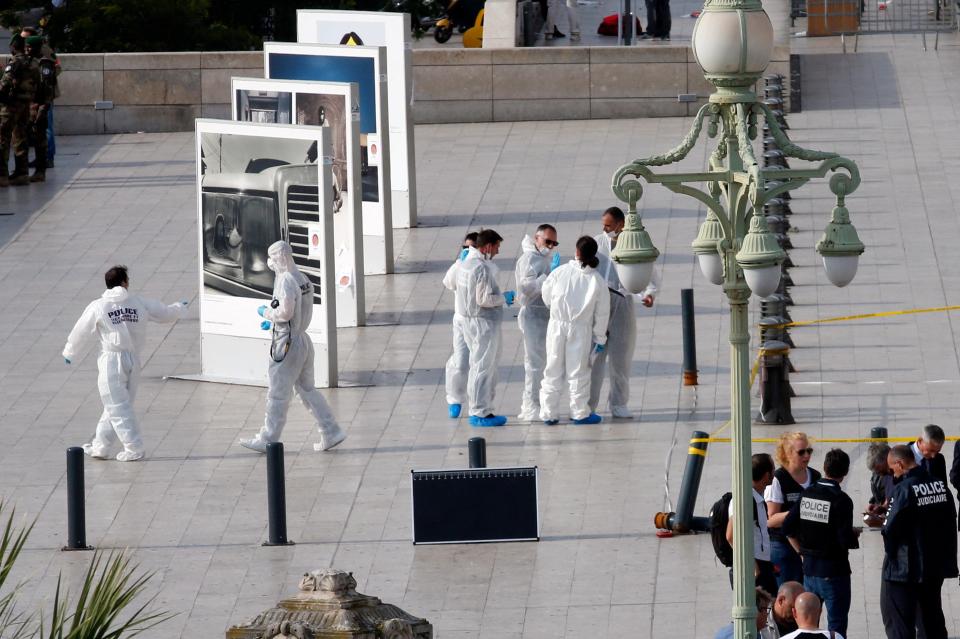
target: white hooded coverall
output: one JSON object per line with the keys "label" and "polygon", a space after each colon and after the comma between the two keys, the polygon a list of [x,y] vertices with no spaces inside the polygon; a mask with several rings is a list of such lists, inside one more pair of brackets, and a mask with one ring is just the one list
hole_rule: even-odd
{"label": "white hooded coverall", "polygon": [[550,259],[551,251],[547,249],[540,250],[531,236],[526,235],[521,242],[522,253],[516,264],[515,273],[518,300],[520,305],[518,320],[523,339],[525,381],[519,418],[528,422],[539,418],[539,396],[541,383],[546,362],[546,338],[550,312],[544,303],[541,293],[541,288],[550,271]]}
{"label": "white hooded coverall", "polygon": [[590,392],[590,355],[593,344],[606,344],[610,299],[604,280],[594,268],[582,266],[579,261],[572,260],[553,271],[545,280],[542,287],[543,302],[551,309],[546,344],[547,362],[540,392],[540,418],[546,421],[558,419],[559,402],[565,376],[569,387],[570,401],[570,415],[572,419],[585,419],[592,412],[588,404]]}
{"label": "white hooded coverall", "polygon": [[[595,360],[591,374],[590,409],[595,412],[599,405],[606,365],[609,359],[610,377],[609,403],[611,411],[629,414],[629,380],[636,340],[636,321],[634,295],[623,288],[616,271],[614,262],[609,257],[612,250],[615,245],[604,232],[594,237],[598,245],[598,256],[600,263],[597,269],[609,289],[610,305],[609,334],[607,348]],[[638,297],[656,296],[659,286],[659,275],[655,268],[650,284]]]}
{"label": "white hooded coverall", "polygon": [[169,323],[181,318],[187,306],[181,303],[168,305],[130,293],[124,286],[117,286],[104,291],[101,297],[88,305],[70,333],[62,357],[75,361],[83,352],[93,336],[100,336],[101,351],[98,357],[98,388],[104,408],[90,446],[90,452],[96,457],[104,457],[118,438],[128,456],[135,458],[142,456],[143,446],[139,426],[133,407],[139,380],[141,365],[140,359],[146,336],[146,321]]}
{"label": "white hooded coverall", "polygon": [[[273,342],[268,372],[269,385],[264,424],[255,439],[267,443],[280,441],[293,391],[295,390],[304,405],[313,416],[324,439],[334,437],[341,431],[336,419],[322,394],[315,388],[314,373],[314,346],[306,331],[312,320],[314,297],[314,286],[295,264],[289,254],[275,254],[271,245],[269,264],[276,274],[272,299],[279,301],[277,308],[267,307],[262,316],[272,322]],[[283,337],[289,330],[289,349],[283,349]]]}
{"label": "white hooded coverall", "polygon": [[[467,383],[469,368],[469,352],[463,331],[464,319],[460,305],[460,297],[455,297],[455,308],[452,323],[453,351],[446,364],[445,374],[446,399],[448,404],[465,404],[467,400]],[[443,285],[449,290],[456,292],[457,275],[461,261],[458,257],[448,269],[442,281]]]}
{"label": "white hooded coverall", "polygon": [[475,248],[470,247],[466,258],[457,270],[456,307],[464,317],[463,334],[469,350],[469,372],[467,386],[467,393],[469,405],[469,415],[483,417],[494,414],[494,397],[498,374],[497,370],[501,347],[501,333],[502,311],[505,301],[496,280],[499,271],[496,266]]}

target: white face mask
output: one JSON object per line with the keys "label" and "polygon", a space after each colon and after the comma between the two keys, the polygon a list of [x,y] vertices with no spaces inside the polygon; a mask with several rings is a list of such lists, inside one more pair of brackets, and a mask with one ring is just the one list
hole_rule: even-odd
{"label": "white face mask", "polygon": [[267,257],[267,264],[268,268],[276,273],[280,273],[280,265],[277,260],[271,257]]}
{"label": "white face mask", "polygon": [[537,248],[540,255],[545,256],[549,255],[552,251],[549,247],[544,246],[544,247]]}
{"label": "white face mask", "polygon": [[619,231],[611,231],[606,233],[607,237],[613,240],[617,239],[620,233]]}

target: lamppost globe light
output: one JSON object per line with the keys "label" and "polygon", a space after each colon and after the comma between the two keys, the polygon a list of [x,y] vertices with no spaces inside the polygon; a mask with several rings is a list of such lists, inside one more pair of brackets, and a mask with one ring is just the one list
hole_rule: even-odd
{"label": "lamppost globe light", "polygon": [[843,287],[851,282],[857,272],[859,256],[865,251],[864,245],[860,240],[854,225],[850,222],[849,213],[844,205],[840,204],[833,208],[831,221],[826,227],[823,235],[815,247],[822,257],[827,277],[835,286]]}
{"label": "lamppost globe light", "polygon": [[694,252],[697,256],[699,265],[702,273],[710,282],[716,285],[723,284],[723,262],[719,251],[724,238],[724,232],[718,217],[712,210],[708,210],[706,218],[699,228],[698,235],[692,244]]}
{"label": "lamppost globe light", "polygon": [[765,297],[775,292],[779,284],[780,276],[780,263],[785,259],[785,254],[773,235],[768,229],[765,217],[757,212],[751,218],[749,230],[742,242],[741,247],[736,256],[737,262],[743,271],[746,282],[753,293],[761,297]]}
{"label": "lamppost globe light", "polygon": [[700,269],[705,278],[713,284],[718,285],[723,283],[723,263],[720,254],[715,252],[711,254],[707,253],[697,255],[698,263]]}
{"label": "lamppost globe light", "polygon": [[659,255],[659,251],[653,244],[649,235],[641,223],[640,216],[633,211],[626,216],[624,228],[618,237],[616,246],[611,253],[619,279],[626,290],[632,293],[640,293],[649,285],[652,275],[654,262]]}
{"label": "lamppost globe light", "polygon": [[766,297],[773,294],[777,289],[779,285],[781,277],[781,269],[778,263],[772,265],[756,268],[743,268],[744,275],[747,285],[754,294],[760,297]]}
{"label": "lamppost globe light", "polygon": [[725,88],[745,88],[751,86],[768,66],[773,50],[773,27],[759,0],[741,0],[732,7],[730,2],[719,2],[708,0],[696,22],[692,36],[692,51],[707,80],[714,84],[723,95]]}

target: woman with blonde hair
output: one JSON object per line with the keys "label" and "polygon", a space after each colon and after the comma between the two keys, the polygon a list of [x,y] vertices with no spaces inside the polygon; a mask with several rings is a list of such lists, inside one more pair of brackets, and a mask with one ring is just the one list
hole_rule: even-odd
{"label": "woman with blonde hair", "polygon": [[768,525],[771,542],[771,559],[778,570],[777,580],[778,586],[788,581],[797,581],[803,584],[803,572],[801,557],[793,548],[781,530],[783,522],[794,503],[799,502],[801,491],[820,479],[821,475],[815,470],[808,467],[813,451],[806,434],[802,432],[786,432],[781,435],[775,451],[775,458],[780,466],[774,473],[773,482],[765,489],[764,498],[767,507]]}

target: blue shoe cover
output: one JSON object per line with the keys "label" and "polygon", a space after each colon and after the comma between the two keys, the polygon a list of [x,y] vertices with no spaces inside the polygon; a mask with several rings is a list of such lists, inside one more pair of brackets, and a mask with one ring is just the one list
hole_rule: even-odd
{"label": "blue shoe cover", "polygon": [[457,403],[458,404],[448,404],[448,413],[449,417],[455,419],[459,417],[461,412],[461,404]]}
{"label": "blue shoe cover", "polygon": [[576,419],[572,420],[574,424],[582,425],[596,424],[602,422],[602,417],[596,413],[592,413],[585,418],[581,419]]}
{"label": "blue shoe cover", "polygon": [[553,426],[558,424],[560,420],[556,419],[552,419],[548,420],[544,420],[544,424],[548,426]]}
{"label": "blue shoe cover", "polygon": [[484,417],[474,416],[470,416],[469,422],[472,427],[497,427],[502,426],[507,422],[507,418],[504,416],[497,416],[492,416]]}

